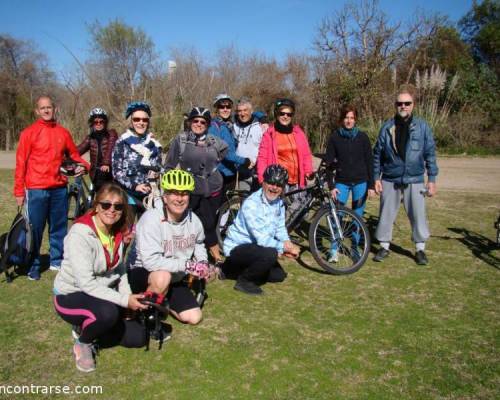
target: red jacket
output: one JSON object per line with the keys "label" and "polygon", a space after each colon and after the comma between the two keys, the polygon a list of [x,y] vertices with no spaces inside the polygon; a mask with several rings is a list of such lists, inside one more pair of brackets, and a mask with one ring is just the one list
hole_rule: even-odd
{"label": "red jacket", "polygon": [[59,169],[63,159],[69,156],[75,161],[84,165],[88,171],[91,166],[80,156],[69,131],[64,128],[53,121],[46,121],[39,119],[33,124],[22,131],[16,154],[16,164],[14,188],[14,196],[21,197],[25,195],[25,189],[43,189],[64,187],[67,183],[67,178],[59,173]]}
{"label": "red jacket", "polygon": [[[277,136],[274,126],[270,125],[263,136],[259,147],[259,151],[257,159],[257,170],[259,182],[262,183],[265,169],[272,164],[277,164],[278,156],[278,152],[276,134]],[[297,148],[299,179],[299,187],[303,188],[306,184],[306,176],[313,172],[312,157],[306,134],[304,132],[298,125],[294,125],[291,135],[294,135]]]}

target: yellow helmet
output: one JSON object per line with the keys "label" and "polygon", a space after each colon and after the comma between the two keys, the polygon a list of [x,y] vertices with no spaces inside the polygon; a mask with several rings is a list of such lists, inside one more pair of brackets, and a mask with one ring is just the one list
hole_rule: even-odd
{"label": "yellow helmet", "polygon": [[181,169],[172,169],[162,175],[160,185],[162,189],[166,190],[189,191],[193,191],[195,186],[194,178],[193,178],[192,174],[188,172]]}

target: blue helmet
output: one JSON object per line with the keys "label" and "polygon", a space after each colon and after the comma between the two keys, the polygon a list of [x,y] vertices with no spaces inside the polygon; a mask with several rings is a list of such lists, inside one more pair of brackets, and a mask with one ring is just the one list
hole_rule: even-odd
{"label": "blue helmet", "polygon": [[125,118],[127,118],[134,112],[139,110],[143,111],[147,113],[150,118],[151,116],[151,109],[148,103],[140,101],[136,101],[128,104],[125,113]]}

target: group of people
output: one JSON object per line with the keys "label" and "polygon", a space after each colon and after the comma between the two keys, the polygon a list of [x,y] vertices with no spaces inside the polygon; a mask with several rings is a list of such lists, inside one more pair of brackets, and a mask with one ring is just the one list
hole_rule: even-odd
{"label": "group of people", "polygon": [[[134,317],[134,313],[147,308],[144,299],[170,305],[170,313],[181,322],[196,325],[202,320],[202,312],[185,279],[189,274],[201,279],[214,275],[237,280],[234,289],[253,295],[262,294],[262,285],[267,282],[282,282],[288,275],[279,262],[281,256],[296,258],[300,249],[290,240],[285,224],[284,192],[306,186],[313,173],[312,156],[306,133],[294,120],[297,105],[290,99],[277,99],[274,105],[274,122],[270,123],[255,111],[247,98],[238,101],[233,115],[234,101],[226,94],[220,94],[214,100],[215,118],[205,107],[194,107],[187,116],[185,127],[170,144],[165,160],[161,159],[163,148],[151,131],[151,108],[146,102],[132,102],[127,107],[128,130],[119,137],[108,125],[108,116],[102,108],[93,109],[89,116],[90,133],[79,146],[75,145],[68,131],[55,122],[56,109],[50,97],[42,96],[37,100],[35,112],[41,118],[22,132],[17,153],[14,192],[18,206],[25,203],[33,229],[36,256],[27,278],[34,280],[40,279],[40,246],[45,224],[49,224],[50,268],[59,271],[54,282],[54,303],[57,313],[73,326],[74,352],[77,369],[84,371],[95,370],[94,344],[110,341],[130,347],[144,346],[147,331]],[[415,96],[411,87],[405,86],[396,94],[396,115],[383,125],[373,151],[367,135],[356,127],[357,110],[352,104],[342,108],[338,128],[330,135],[324,160],[336,174],[330,181],[331,195],[340,203],[346,203],[351,192],[353,210],[362,217],[367,197],[376,194],[381,196],[380,217],[375,235],[382,245],[373,260],[381,261],[388,256],[393,224],[402,198],[412,226],[412,238],[416,245],[417,264],[426,264],[425,243],[429,236],[425,212],[424,196],[436,193],[435,179],[438,172],[432,133],[426,122],[412,114]],[[60,173],[60,164],[68,157],[76,162],[76,175],[88,172],[97,190],[92,209],[76,221],[67,234],[67,178]],[[253,192],[244,202],[224,241],[224,261],[215,232],[218,211],[225,191],[237,182]],[[151,192],[153,180],[159,180],[161,196],[148,211],[142,207],[142,200]],[[287,208],[294,210],[302,200],[298,195]],[[336,248],[332,247],[329,262],[337,262]],[[90,164],[80,157],[90,150]]]}

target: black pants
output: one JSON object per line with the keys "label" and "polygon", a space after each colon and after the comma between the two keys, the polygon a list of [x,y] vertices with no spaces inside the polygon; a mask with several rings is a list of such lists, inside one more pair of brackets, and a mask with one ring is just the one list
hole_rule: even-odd
{"label": "black pants", "polygon": [[104,172],[99,169],[99,168],[95,168],[94,174],[92,178],[92,182],[94,186],[94,191],[96,194],[99,190],[105,183],[109,183],[113,181],[113,178],[111,172]]}
{"label": "black pants", "polygon": [[198,216],[202,223],[205,234],[205,245],[210,248],[218,243],[216,234],[217,212],[222,203],[222,194],[220,193],[215,196],[207,197],[200,195],[191,195],[190,198],[189,206],[194,213]]}
{"label": "black pants", "polygon": [[54,303],[56,311],[62,319],[71,324],[76,325],[81,327],[81,334],[79,340],[82,343],[91,343],[96,340],[105,347],[119,344],[125,347],[143,347],[146,343],[146,334],[144,326],[137,321],[133,320],[125,320],[121,317],[124,309],[111,302],[94,297],[82,292],[76,292],[66,295],[58,295],[54,297]]}
{"label": "black pants", "polygon": [[242,278],[259,284],[267,282],[282,282],[286,277],[286,273],[282,268],[277,261],[278,253],[276,249],[268,247],[263,247],[256,244],[244,244],[236,247],[231,251],[230,255],[223,264],[222,268],[225,275],[231,278]]}

